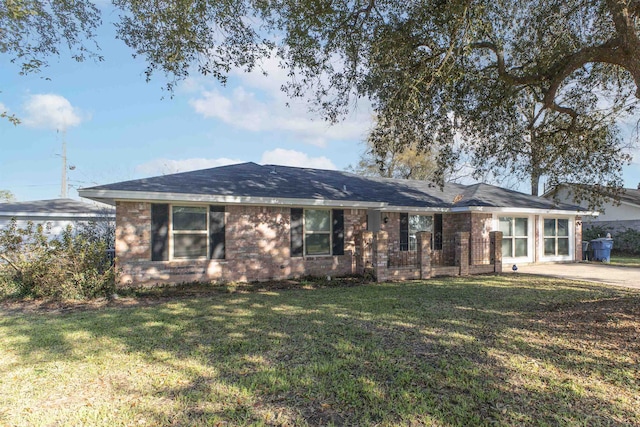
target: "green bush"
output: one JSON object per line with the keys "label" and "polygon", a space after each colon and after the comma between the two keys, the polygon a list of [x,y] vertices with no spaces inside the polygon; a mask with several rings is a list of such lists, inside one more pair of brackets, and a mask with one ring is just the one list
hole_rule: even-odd
{"label": "green bush", "polygon": [[614,243],[612,251],[619,254],[640,255],[640,231],[628,228],[623,231],[614,232],[612,228],[599,225],[597,225],[583,230],[582,240],[586,241],[590,241],[597,238],[606,237],[607,233],[610,233]]}
{"label": "green bush", "polygon": [[635,255],[640,255],[640,231],[632,229],[626,229],[625,231],[616,233],[614,237],[614,245],[613,250],[617,253]]}
{"label": "green bush", "polygon": [[600,225],[595,225],[588,228],[583,228],[582,239],[584,241],[590,241],[602,237],[606,237],[607,233],[611,233],[611,229]]}
{"label": "green bush", "polygon": [[68,227],[58,239],[49,240],[45,234],[42,226],[29,223],[27,227],[20,229],[13,220],[6,229],[0,231],[0,291],[13,289],[19,296],[39,298],[68,299],[83,299],[109,295],[114,292],[116,278],[115,271],[108,258],[106,252],[109,245],[104,239],[96,239],[90,228],[78,231]]}

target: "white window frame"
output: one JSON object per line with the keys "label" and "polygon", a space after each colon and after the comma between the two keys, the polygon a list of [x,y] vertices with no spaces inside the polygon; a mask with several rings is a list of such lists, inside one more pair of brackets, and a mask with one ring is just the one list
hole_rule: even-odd
{"label": "white window frame", "polygon": [[[209,229],[210,225],[209,210],[209,205],[191,204],[169,204],[169,260],[199,260],[208,259],[208,255],[210,250],[210,246]],[[174,230],[173,213],[174,207],[204,208],[206,218],[205,222],[206,228],[205,230]],[[174,252],[175,245],[174,238],[175,235],[192,235],[195,234],[201,234],[206,236],[206,244],[207,244],[205,256],[193,257],[175,257]]]}
{"label": "white window frame", "polygon": [[[500,218],[509,218],[511,225],[512,234],[508,236],[503,235],[503,241],[507,239],[511,240],[512,244],[512,253],[507,255],[506,257],[504,253],[502,254],[503,258],[520,259],[527,259],[530,257],[531,249],[529,244],[530,240],[530,218],[526,216],[510,215],[498,215],[498,228],[499,230]],[[520,256],[514,255],[516,248],[516,239],[526,239],[526,243],[527,253],[525,256]],[[518,219],[523,219],[527,220],[527,225],[526,229],[527,235],[519,235],[515,234],[516,227],[514,222]]]}
{"label": "white window frame", "polygon": [[[303,242],[303,257],[322,257],[333,256],[333,209],[329,209],[303,208],[303,237],[302,235]],[[329,213],[329,231],[319,231],[307,230],[306,217],[306,211],[321,211]],[[328,253],[316,254],[307,254],[307,235],[314,235],[312,234],[324,235],[329,234],[329,244]]]}
{"label": "white window frame", "polygon": [[[434,222],[433,215],[421,214],[414,214],[408,213],[408,220],[409,221],[408,228],[408,251],[417,251],[417,233],[423,231],[427,231],[433,234],[433,226]],[[415,231],[412,235],[411,224],[411,217],[426,217],[430,218],[430,226],[428,230],[423,230]],[[411,239],[413,235],[413,240]],[[413,247],[411,246],[413,242]]]}
{"label": "white window frame", "polygon": [[[546,216],[541,216],[538,223],[539,231],[539,249],[540,259],[544,261],[572,261],[575,257],[575,217],[559,216],[548,215]],[[544,231],[544,221],[550,219],[556,220],[556,234],[557,232],[557,220],[567,220],[568,234],[567,238],[568,240],[568,255],[557,255],[557,240],[558,236],[545,236]],[[545,255],[544,246],[545,238],[556,238],[556,255]]]}
{"label": "white window frame", "polygon": [[[507,212],[495,213],[493,217],[493,223],[494,221],[493,229],[500,232],[500,218],[505,217],[515,220],[517,218],[527,219],[527,257],[517,257],[507,256],[503,253],[502,255],[503,263],[528,263],[533,262],[535,254],[535,230],[536,224],[534,215],[522,214]],[[515,244],[515,238],[523,238],[526,236],[511,236],[514,240],[514,246]]]}

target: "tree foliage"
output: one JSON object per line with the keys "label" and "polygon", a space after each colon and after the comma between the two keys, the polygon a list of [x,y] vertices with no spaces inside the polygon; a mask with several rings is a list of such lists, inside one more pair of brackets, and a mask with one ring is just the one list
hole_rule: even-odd
{"label": "tree foliage", "polygon": [[48,57],[54,55],[59,55],[62,47],[68,48],[71,57],[78,61],[82,61],[89,57],[96,57],[97,46],[89,48],[87,43],[94,39],[95,30],[101,22],[100,13],[96,6],[90,1],[85,0],[75,1],[10,0],[6,0],[0,3],[0,53],[8,55],[11,62],[19,64],[21,74],[37,72],[47,65]]}
{"label": "tree foliage", "polygon": [[432,153],[423,151],[418,148],[419,141],[407,144],[404,135],[395,128],[379,122],[371,132],[365,144],[365,148],[357,165],[350,166],[350,170],[358,174],[366,176],[378,176],[388,178],[423,180],[432,180],[437,173],[438,169],[435,157]]}
{"label": "tree foliage", "polygon": [[0,190],[0,202],[12,202],[16,201],[14,194],[11,191],[7,190]]}
{"label": "tree foliage", "polygon": [[[210,74],[223,81],[230,67],[254,68],[260,59],[276,50],[292,79],[285,89],[293,96],[305,96],[312,88],[314,104],[331,120],[338,120],[359,96],[371,98],[377,116],[406,136],[405,145],[421,152],[437,152],[441,172],[458,156],[455,137],[481,136],[476,165],[491,159],[497,165],[521,171],[510,158],[523,150],[503,151],[508,133],[514,134],[516,146],[533,137],[529,156],[535,165],[528,173],[536,180],[541,172],[564,170],[551,179],[572,178],[604,180],[607,187],[617,187],[621,180],[615,164],[625,163],[614,121],[599,117],[596,92],[606,93],[616,114],[631,112],[623,107],[630,94],[640,95],[640,39],[638,35],[640,1],[606,0],[467,0],[410,2],[363,0],[327,3],[309,0],[260,2],[233,0],[204,4],[200,2],[149,2],[138,0],[115,0],[124,13],[119,29],[120,37],[148,62],[147,77],[159,70],[178,80],[186,77],[195,65],[201,74]],[[595,170],[596,174],[580,176],[566,171],[581,151],[589,161],[575,165],[581,170]],[[536,109],[533,129],[528,129],[527,114],[532,107]],[[443,181],[443,172],[433,178]]]}
{"label": "tree foliage", "polygon": [[45,232],[45,226],[29,222],[25,228],[18,227],[15,219],[0,231],[0,290],[15,289],[17,295],[30,297],[63,299],[70,298],[91,298],[111,295],[115,289],[116,273],[106,254],[108,243],[102,236],[101,231],[90,225],[76,231],[69,225],[57,239],[49,239]]}
{"label": "tree foliage", "polygon": [[[260,66],[260,60],[276,53],[291,77],[284,89],[292,96],[310,96],[313,105],[330,121],[338,120],[362,96],[372,101],[376,115],[406,137],[404,144],[422,153],[437,153],[439,168],[434,180],[443,182],[446,170],[459,154],[458,136],[477,154],[477,165],[493,163],[509,169],[519,162],[504,160],[521,151],[505,154],[506,135],[513,133],[516,146],[533,138],[530,150],[534,166],[529,172],[535,182],[538,166],[546,173],[564,168],[570,161],[558,168],[558,159],[575,159],[582,140],[599,140],[586,149],[591,158],[579,168],[607,172],[578,178],[599,180],[607,187],[618,187],[621,178],[613,165],[624,161],[617,131],[610,111],[600,116],[597,93],[607,94],[610,110],[622,115],[633,112],[624,104],[630,95],[640,96],[640,0],[426,0],[414,3],[391,0],[351,0],[339,2],[321,2],[313,0],[225,0],[210,2],[191,0],[177,1],[113,0],[119,14],[118,37],[147,61],[147,79],[159,72],[168,78],[168,89],[194,71],[224,81],[232,68],[250,70]],[[63,41],[75,50],[76,60],[85,57],[84,36],[90,37],[100,18],[90,1],[64,2],[10,1],[0,11],[0,50],[21,61],[23,73],[40,69],[44,56],[58,53],[57,46]],[[536,109],[533,129],[526,128],[531,108]],[[572,178],[570,173],[556,177]]]}
{"label": "tree foliage", "polygon": [[[59,56],[62,49],[68,49],[68,54],[75,60],[80,62],[88,58],[103,59],[98,53],[99,49],[94,41],[95,31],[101,23],[100,10],[89,0],[59,1],[27,0],[5,0],[0,3],[0,54],[7,56],[10,62],[18,65],[20,74],[37,73],[47,66],[50,56]],[[5,119],[15,125],[21,123],[18,116],[0,110],[0,119]]]}

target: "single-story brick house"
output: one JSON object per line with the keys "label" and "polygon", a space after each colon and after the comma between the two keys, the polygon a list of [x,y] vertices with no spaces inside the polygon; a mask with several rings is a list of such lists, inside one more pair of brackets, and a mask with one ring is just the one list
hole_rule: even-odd
{"label": "single-story brick house", "polygon": [[343,275],[361,273],[370,268],[379,280],[428,277],[441,274],[464,274],[502,270],[502,263],[572,262],[581,259],[581,216],[589,213],[579,207],[563,204],[486,184],[465,185],[448,183],[442,189],[428,182],[364,177],[349,172],[245,163],[234,165],[123,182],[78,190],[80,196],[116,206],[116,260],[123,284],[172,283],[186,281],[249,281],[287,278],[308,275]]}

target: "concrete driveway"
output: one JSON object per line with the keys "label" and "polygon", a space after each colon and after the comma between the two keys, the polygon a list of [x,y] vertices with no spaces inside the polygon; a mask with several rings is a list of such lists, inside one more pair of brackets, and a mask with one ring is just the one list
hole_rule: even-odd
{"label": "concrete driveway", "polygon": [[[591,263],[571,263],[569,264],[548,264],[528,265],[518,266],[518,273],[532,274],[556,277],[561,278],[603,283],[627,287],[629,288],[640,289],[640,268],[625,267],[613,266],[605,264]],[[511,272],[511,265],[503,265],[503,272]]]}

